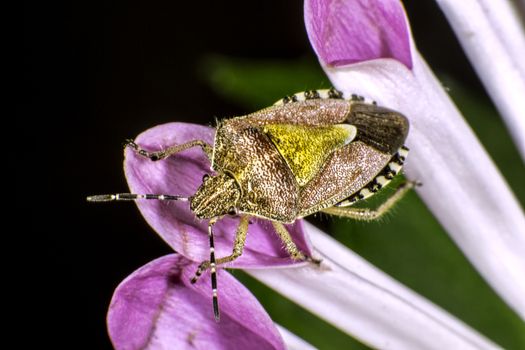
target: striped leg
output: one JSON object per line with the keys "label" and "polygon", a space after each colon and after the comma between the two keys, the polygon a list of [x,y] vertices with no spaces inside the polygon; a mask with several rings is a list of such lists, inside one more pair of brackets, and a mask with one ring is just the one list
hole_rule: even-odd
{"label": "striped leg", "polygon": [[214,246],[213,225],[217,222],[217,218],[212,218],[209,223],[208,228],[209,241],[210,251],[210,264],[211,282],[213,298],[213,308],[215,320],[218,322],[220,319],[218,300],[217,283],[216,269],[215,250]]}
{"label": "striped leg", "polygon": [[[249,221],[249,216],[242,216],[237,231],[233,251],[231,255],[221,258],[215,259],[215,255],[213,238],[213,234],[211,230],[211,226],[209,226],[210,248],[210,260],[205,261],[200,264],[194,276],[191,280],[191,283],[195,283],[202,274],[205,271],[209,268],[211,273],[214,310],[215,317],[218,322],[219,316],[217,292],[216,271],[216,266],[222,264],[234,261],[236,259],[242,254],[247,234]],[[209,224],[213,226],[213,223]]]}
{"label": "striped leg", "polygon": [[98,202],[121,201],[131,201],[145,199],[151,200],[170,201],[187,201],[188,197],[170,195],[160,194],[142,194],[122,193],[117,194],[107,194],[88,196],[86,201],[93,202]]}
{"label": "striped leg", "polygon": [[391,209],[408,191],[416,186],[421,184],[413,181],[408,181],[403,183],[397,188],[395,193],[391,196],[375,210],[373,210],[366,208],[340,207],[334,206],[322,210],[322,212],[332,215],[349,218],[357,220],[369,221],[378,219]]}
{"label": "striped leg", "polygon": [[[233,249],[232,254],[227,256],[216,259],[216,264],[219,265],[231,262],[241,256],[243,251],[247,234],[249,221],[249,216],[242,216],[240,223],[237,229],[234,246]],[[195,283],[200,277],[210,266],[210,260],[206,260],[201,263],[196,271],[195,276],[191,279],[191,283]]]}
{"label": "striped leg", "polygon": [[135,151],[135,153],[150,159],[153,161],[164,159],[172,155],[180,152],[190,148],[198,146],[202,148],[205,153],[210,160],[212,159],[213,147],[201,140],[194,140],[184,144],[171,146],[163,150],[154,152],[150,152],[145,150],[140,147],[132,140],[129,139],[124,142],[124,147],[129,147]]}

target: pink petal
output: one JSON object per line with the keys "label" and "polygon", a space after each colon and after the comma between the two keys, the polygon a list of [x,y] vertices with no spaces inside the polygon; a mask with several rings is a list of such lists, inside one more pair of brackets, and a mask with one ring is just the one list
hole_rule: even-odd
{"label": "pink petal", "polygon": [[189,284],[189,280],[197,265],[179,255],[173,254],[155,260],[136,271],[120,284],[114,293],[108,313],[108,330],[114,346],[118,350],[153,349],[284,349],[283,341],[272,321],[253,295],[228,273],[219,270],[221,319],[218,324],[213,317],[209,277],[205,276],[194,285]]}
{"label": "pink petal", "polygon": [[412,62],[410,46],[410,37],[407,18],[400,1],[394,0],[305,0],[305,24],[311,43],[319,58],[325,65],[340,66],[381,58],[393,58],[403,63],[407,68],[412,68]]}
{"label": "pink petal", "polygon": [[[160,161],[154,162],[137,155],[131,150],[126,150],[125,171],[131,191],[135,193],[146,193],[180,195],[187,196],[193,195],[201,183],[203,175],[211,172],[209,161],[200,148],[196,147]],[[139,208],[148,222],[174,250],[191,260],[199,262],[209,258],[209,247],[207,231],[207,221],[199,221],[190,210],[188,202],[165,202],[149,200],[138,201]],[[229,266],[239,268],[251,268],[288,265],[293,263],[269,221],[254,218],[250,226],[243,255]],[[181,123],[170,123],[147,130],[136,139],[136,143],[148,150],[159,150],[175,144],[181,144],[198,138],[213,145],[214,129],[204,126]],[[214,225],[216,257],[231,255],[237,226],[239,219],[226,217]],[[295,242],[302,251],[312,255],[304,234],[300,219],[288,228]]]}

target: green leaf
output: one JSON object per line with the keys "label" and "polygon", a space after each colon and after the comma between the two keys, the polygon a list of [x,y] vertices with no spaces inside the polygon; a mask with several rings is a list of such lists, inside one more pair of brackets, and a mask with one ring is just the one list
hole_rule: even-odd
{"label": "green leaf", "polygon": [[279,61],[259,61],[237,58],[230,58],[223,56],[211,55],[202,59],[199,65],[201,76],[217,94],[228,100],[250,109],[255,110],[268,106],[286,95],[293,93],[310,89],[330,86],[329,82],[316,61],[307,59],[301,60]]}

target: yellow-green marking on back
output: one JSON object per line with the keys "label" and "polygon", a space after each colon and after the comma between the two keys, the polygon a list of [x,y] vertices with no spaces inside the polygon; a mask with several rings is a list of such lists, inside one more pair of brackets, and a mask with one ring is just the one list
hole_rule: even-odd
{"label": "yellow-green marking on back", "polygon": [[327,126],[304,126],[288,124],[270,124],[264,126],[263,132],[267,134],[289,166],[300,186],[304,186],[317,174],[333,151],[351,142],[356,136],[357,130],[353,125],[345,124],[338,124]]}

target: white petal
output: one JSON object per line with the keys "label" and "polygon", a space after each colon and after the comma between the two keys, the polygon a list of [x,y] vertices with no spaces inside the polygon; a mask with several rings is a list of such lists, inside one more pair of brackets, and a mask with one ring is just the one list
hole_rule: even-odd
{"label": "white petal", "polygon": [[253,276],[343,331],[348,333],[374,348],[389,349],[488,349],[498,348],[495,344],[446,312],[402,285],[339,243],[312,226],[307,224],[307,229],[318,256],[323,260],[320,267],[311,266],[296,268],[265,270],[246,270]]}
{"label": "white petal", "polygon": [[277,324],[275,324],[285,343],[288,350],[312,350],[317,349],[311,345],[301,338],[291,332],[285,328]]}
{"label": "white petal", "polygon": [[522,210],[497,169],[461,115],[421,57],[415,53],[413,72],[394,60],[377,60],[347,67],[324,68],[330,79],[337,88],[354,92],[375,99],[380,104],[404,113],[410,121],[411,127],[407,143],[411,150],[407,162],[406,173],[409,178],[422,182],[423,186],[417,189],[418,194],[480,273],[514,310],[525,319],[525,242],[525,220]]}
{"label": "white petal", "polygon": [[450,23],[471,62],[496,106],[500,112],[524,160],[525,158],[525,35],[521,23],[508,0],[436,0]]}

